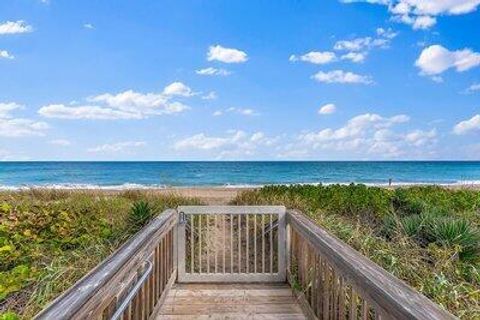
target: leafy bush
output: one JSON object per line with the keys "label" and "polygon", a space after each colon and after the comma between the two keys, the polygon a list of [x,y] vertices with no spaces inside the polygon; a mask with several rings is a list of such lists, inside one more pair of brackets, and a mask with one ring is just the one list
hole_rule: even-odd
{"label": "leafy bush", "polygon": [[150,220],[153,214],[152,208],[148,202],[143,200],[141,200],[134,203],[129,214],[128,220],[130,224],[134,230],[138,230],[145,225],[146,222]]}
{"label": "leafy bush", "polygon": [[445,218],[441,218],[429,224],[427,231],[431,241],[446,246],[451,246],[449,247],[459,246],[459,255],[462,260],[474,260],[480,258],[480,232],[473,227],[471,223],[463,219]]}

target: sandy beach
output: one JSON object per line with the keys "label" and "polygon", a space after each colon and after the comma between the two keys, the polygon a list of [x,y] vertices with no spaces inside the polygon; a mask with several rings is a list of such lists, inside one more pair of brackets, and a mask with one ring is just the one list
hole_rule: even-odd
{"label": "sandy beach", "polygon": [[155,193],[168,195],[173,194],[185,197],[195,197],[208,204],[227,204],[236,197],[238,193],[248,190],[252,190],[254,188],[225,188],[217,187],[219,188],[209,187],[188,187],[186,188],[175,188],[155,189],[151,189],[148,191]]}

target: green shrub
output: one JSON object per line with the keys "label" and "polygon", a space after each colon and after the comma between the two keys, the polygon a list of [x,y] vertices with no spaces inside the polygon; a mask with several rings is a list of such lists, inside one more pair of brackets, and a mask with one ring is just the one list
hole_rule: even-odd
{"label": "green shrub", "polygon": [[131,227],[135,230],[139,230],[143,226],[150,220],[153,214],[152,208],[148,202],[143,200],[141,200],[134,203],[129,214],[128,220]]}
{"label": "green shrub", "polygon": [[19,320],[20,318],[16,313],[12,312],[6,312],[1,314],[0,315],[0,320]]}
{"label": "green shrub", "polygon": [[438,218],[438,219],[430,223],[427,231],[431,241],[446,246],[451,246],[449,247],[459,246],[459,255],[462,260],[474,260],[480,257],[480,232],[473,227],[471,223],[463,219],[447,218]]}

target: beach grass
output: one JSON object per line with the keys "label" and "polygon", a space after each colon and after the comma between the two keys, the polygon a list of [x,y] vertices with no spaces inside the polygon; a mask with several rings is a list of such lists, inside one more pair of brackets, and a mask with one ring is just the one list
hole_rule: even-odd
{"label": "beach grass", "polygon": [[0,193],[0,319],[7,320],[20,318],[29,319],[62,292],[68,288],[122,244],[154,216],[167,208],[173,208],[181,204],[199,204],[199,200],[172,195],[166,195],[145,191],[128,191],[112,193],[100,191],[33,190]]}
{"label": "beach grass", "polygon": [[473,190],[455,190],[432,186],[389,189],[359,185],[339,185],[321,186],[300,185],[296,186],[271,186],[243,192],[231,204],[280,204],[303,211],[320,225],[399,278],[405,281],[431,299],[462,319],[480,319],[480,192]]}

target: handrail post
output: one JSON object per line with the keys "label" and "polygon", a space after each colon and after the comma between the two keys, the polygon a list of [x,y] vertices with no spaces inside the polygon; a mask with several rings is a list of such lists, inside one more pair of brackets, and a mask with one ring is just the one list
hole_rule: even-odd
{"label": "handrail post", "polygon": [[287,222],[286,225],[286,268],[287,280],[288,278],[288,277],[291,272],[291,232],[292,232],[291,228],[290,223]]}

